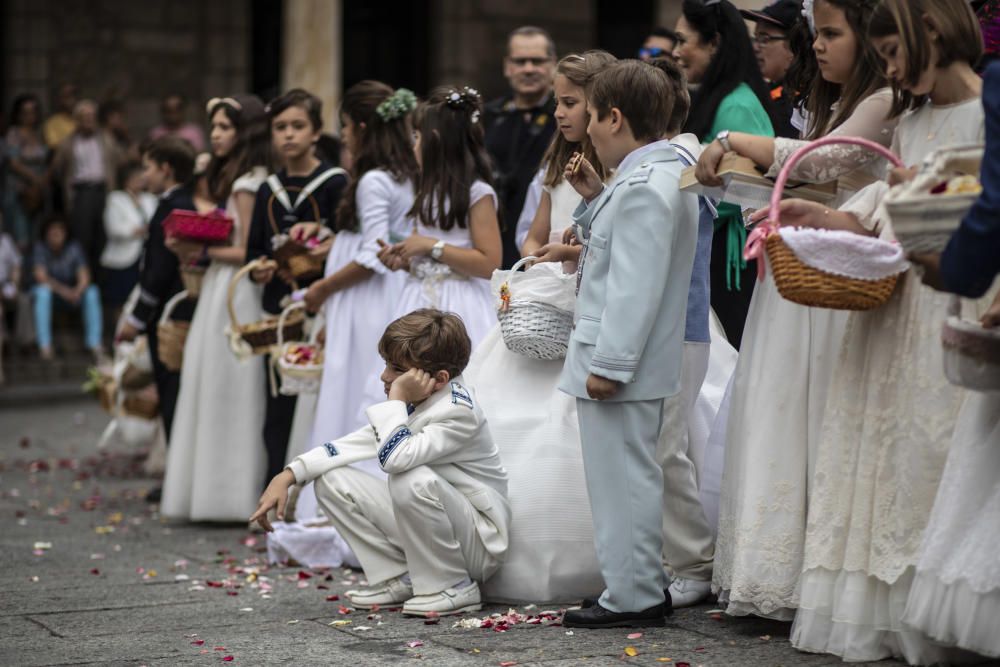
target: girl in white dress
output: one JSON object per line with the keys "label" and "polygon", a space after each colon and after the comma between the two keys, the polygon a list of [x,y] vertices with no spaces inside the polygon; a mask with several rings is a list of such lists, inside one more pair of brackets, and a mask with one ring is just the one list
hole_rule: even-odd
{"label": "girl in white dress", "polygon": [[[483,585],[486,598],[497,601],[574,602],[601,589],[603,582],[596,558],[591,517],[582,464],[575,400],[556,388],[563,366],[562,360],[537,360],[507,350],[497,324],[475,350],[465,374],[476,388],[507,471],[512,514],[510,545],[504,565]],[[536,263],[528,272],[574,270],[580,247],[561,244],[564,230],[572,224],[572,213],[581,198],[563,177],[563,170],[573,154],[579,151],[595,166],[602,180],[606,175],[586,135],[588,116],[584,88],[589,77],[616,59],[608,53],[597,51],[563,57],[557,66],[554,87],[557,105],[554,115],[559,127],[537,177],[542,189],[539,205],[520,253],[539,257],[539,262],[569,262],[565,265]],[[571,278],[564,285],[572,301],[575,281]]]}
{"label": "girl in white dress", "polygon": [[395,318],[421,308],[433,308],[456,313],[463,319],[474,349],[486,336],[497,320],[488,280],[501,261],[501,245],[497,216],[497,196],[490,184],[491,168],[484,144],[484,131],[480,122],[481,98],[472,88],[438,87],[417,111],[414,148],[420,168],[413,207],[410,212],[414,222],[412,232],[406,238],[382,251],[383,262],[395,269],[407,269],[410,274],[396,305]]}
{"label": "girl in white dress", "polygon": [[[890,300],[879,309],[849,314],[842,350],[833,375],[810,494],[799,605],[790,640],[800,650],[832,653],[852,662],[899,656],[914,664],[926,664],[950,657],[917,632],[904,628],[901,619],[917,561],[918,551],[939,483],[962,396],[943,376],[939,329],[950,297],[922,285],[913,270],[902,275]],[[983,116],[979,98],[982,83],[971,67],[983,49],[978,24],[965,0],[885,0],[874,11],[869,30],[874,45],[885,62],[897,96],[897,108],[905,108],[894,135],[892,149],[908,165],[919,165],[926,153],[942,146],[982,142]],[[844,229],[892,240],[892,228],[878,207],[888,185],[878,182],[861,191],[839,211],[794,199],[782,203],[782,219],[793,225]]]}
{"label": "girl in white dress", "polygon": [[[814,464],[829,383],[840,347],[847,313],[801,306],[780,297],[769,270],[764,280],[755,286],[737,366],[711,436],[712,443],[724,442],[725,454],[713,586],[731,616],[751,614],[790,621],[798,604],[810,472]],[[817,0],[813,13],[816,35],[809,63],[821,59],[806,105],[811,124],[805,140],[762,137],[733,132],[727,137],[732,149],[768,169],[768,176],[776,176],[794,151],[823,135],[860,136],[888,146],[897,120],[891,117],[892,93],[875,64],[877,57],[863,30],[871,14],[872,3]],[[791,178],[810,182],[826,182],[857,170],[880,179],[886,163],[870,151],[856,146],[828,146],[811,153],[793,168]],[[700,182],[713,187],[721,182],[715,171],[726,148],[717,140],[704,149],[696,172]]]}
{"label": "girl in white dress", "polygon": [[[245,261],[246,240],[256,192],[268,174],[270,138],[263,103],[253,95],[237,95],[209,102],[213,156],[206,175],[213,199],[226,202],[226,213],[235,221],[231,245],[202,248],[182,243],[172,243],[183,264],[202,256],[210,260],[185,346],[180,389],[168,453],[161,508],[165,516],[196,521],[245,521],[252,514],[264,472],[265,456],[261,432],[264,412],[264,368],[258,359],[237,360],[230,348],[225,329],[229,326],[227,295],[231,278]],[[240,322],[253,322],[262,318],[261,288],[247,280],[238,283],[234,304]]]}

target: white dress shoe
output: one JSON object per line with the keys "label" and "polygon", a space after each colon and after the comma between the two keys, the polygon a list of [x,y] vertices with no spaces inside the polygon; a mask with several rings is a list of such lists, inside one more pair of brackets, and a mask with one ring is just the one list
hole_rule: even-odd
{"label": "white dress shoe", "polygon": [[462,588],[449,588],[437,593],[412,597],[403,604],[402,614],[425,617],[434,614],[442,616],[458,614],[469,611],[476,611],[482,608],[480,591],[477,583],[474,582]]}
{"label": "white dress shoe", "polygon": [[711,582],[693,580],[680,577],[675,577],[668,588],[673,608],[681,608],[695,605],[705,600],[711,594]]}
{"label": "white dress shoe", "polygon": [[395,577],[379,584],[363,590],[349,590],[345,594],[352,606],[361,609],[369,609],[377,605],[381,607],[397,605],[410,599],[413,595],[412,585],[406,583],[399,577]]}

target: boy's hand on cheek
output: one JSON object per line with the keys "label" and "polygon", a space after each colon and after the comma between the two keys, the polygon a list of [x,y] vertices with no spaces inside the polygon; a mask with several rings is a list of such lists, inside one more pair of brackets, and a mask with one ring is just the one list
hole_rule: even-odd
{"label": "boy's hand on cheek", "polygon": [[436,381],[432,375],[420,369],[412,368],[395,379],[391,385],[388,398],[392,400],[399,400],[409,404],[419,403],[431,395],[435,389]]}
{"label": "boy's hand on cheek", "polygon": [[590,374],[587,379],[586,388],[588,395],[595,400],[606,400],[612,397],[617,393],[619,386],[618,382],[594,374]]}

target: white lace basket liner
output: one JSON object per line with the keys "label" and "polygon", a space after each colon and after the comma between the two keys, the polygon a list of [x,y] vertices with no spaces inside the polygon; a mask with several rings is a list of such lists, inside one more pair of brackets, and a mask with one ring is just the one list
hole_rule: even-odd
{"label": "white lace basket liner", "polygon": [[964,319],[960,317],[960,298],[955,296],[949,304],[949,314],[942,328],[943,361],[945,376],[954,385],[977,391],[1000,391],[1000,329],[986,329],[977,322]]}
{"label": "white lace basket liner", "polygon": [[942,252],[950,237],[979,195],[978,192],[932,194],[930,190],[956,176],[978,176],[984,150],[982,144],[944,148],[932,152],[923,162],[916,177],[911,181],[892,187],[884,201],[885,210],[890,218],[894,235],[907,252],[933,253]]}
{"label": "white lace basket liner", "polygon": [[[290,352],[294,346],[304,344],[297,341],[284,341],[283,332],[286,318],[292,311],[306,308],[303,301],[292,301],[280,314],[277,332],[278,342],[275,353],[272,358],[271,394],[276,396],[279,391],[282,395],[294,395],[319,392],[324,364],[322,353],[323,346],[317,343],[318,334],[323,325],[322,318],[313,319],[308,340],[305,344],[313,349],[315,356],[311,364],[294,364],[286,359],[286,353]],[[280,386],[275,381],[273,374],[275,368],[280,378]]]}
{"label": "white lace basket liner", "polygon": [[782,239],[800,261],[807,265],[826,273],[862,280],[878,280],[904,272],[909,268],[903,249],[899,245],[850,232],[807,228],[780,227],[778,231]]}
{"label": "white lace basket liner", "polygon": [[498,317],[504,342],[512,352],[540,360],[556,360],[565,358],[573,323],[573,312],[575,305],[575,281],[574,276],[562,273],[560,265],[552,263],[538,263],[522,273],[517,273],[518,269],[536,258],[529,256],[520,260],[508,271],[494,271],[491,281],[491,287],[498,300]]}

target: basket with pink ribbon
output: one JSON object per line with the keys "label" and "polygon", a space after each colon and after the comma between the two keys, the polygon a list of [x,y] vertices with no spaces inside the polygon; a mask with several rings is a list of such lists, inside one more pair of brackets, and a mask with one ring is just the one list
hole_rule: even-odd
{"label": "basket with pink ribbon", "polygon": [[898,157],[882,146],[866,139],[850,137],[826,137],[809,143],[792,154],[780,172],[771,195],[770,218],[758,224],[749,234],[744,251],[745,259],[758,259],[758,278],[762,280],[769,263],[776,286],[783,298],[805,306],[844,310],[870,310],[883,305],[893,293],[899,276],[909,268],[903,250],[898,244],[845,231],[790,227],[780,225],[780,201],[791,171],[804,156],[820,147],[832,144],[852,144],[865,147],[886,158],[896,166],[903,166]]}

